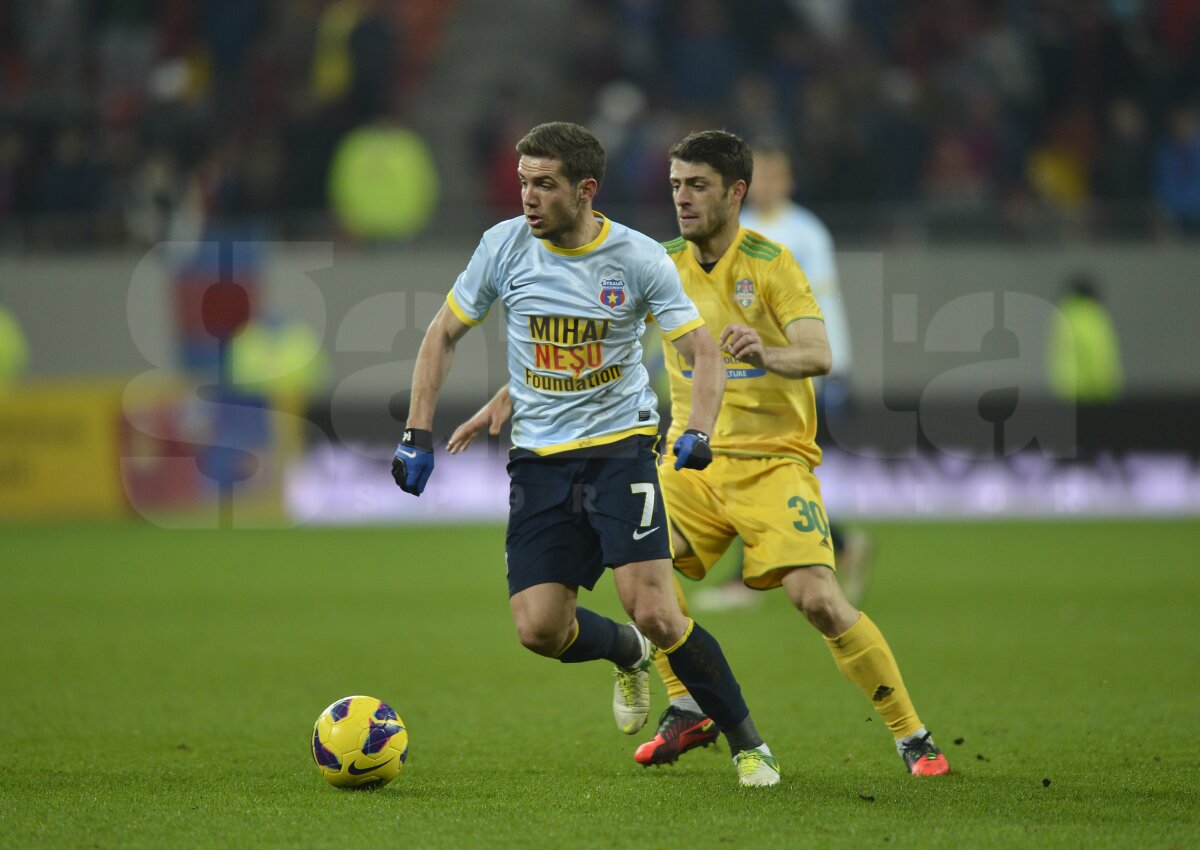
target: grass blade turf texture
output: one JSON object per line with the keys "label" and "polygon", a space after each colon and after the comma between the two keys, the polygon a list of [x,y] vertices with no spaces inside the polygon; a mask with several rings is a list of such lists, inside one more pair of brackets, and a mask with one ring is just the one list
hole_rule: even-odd
{"label": "grass blade turf texture", "polygon": [[[1,706],[0,845],[115,847],[212,846],[615,847],[1173,847],[1198,846],[1200,635],[1194,620],[1200,597],[1200,524],[1186,523],[1043,523],[875,525],[879,559],[866,608],[889,636],[917,705],[954,767],[951,777],[922,781],[906,775],[884,726],[837,672],[819,638],[776,592],[761,609],[703,618],[725,647],[761,728],[784,767],[784,784],[765,793],[740,793],[724,748],[691,752],[673,767],[646,770],[631,760],[636,742],[611,729],[608,667],[557,665],[520,649],[509,618],[503,572],[502,527],[215,532],[167,531],[144,526],[0,527]],[[343,793],[321,782],[307,752],[314,718],[335,698],[358,693],[377,695],[396,707],[412,733],[410,761],[397,782],[377,792]],[[607,577],[588,603],[611,616],[621,616]],[[667,704],[656,681],[653,714]]]}

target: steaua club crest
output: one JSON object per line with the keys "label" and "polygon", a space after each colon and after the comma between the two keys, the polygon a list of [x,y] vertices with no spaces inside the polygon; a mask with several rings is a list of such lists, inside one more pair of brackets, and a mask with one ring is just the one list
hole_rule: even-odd
{"label": "steaua club crest", "polygon": [[625,284],[621,277],[604,278],[601,282],[601,289],[599,299],[601,304],[611,309],[615,309],[623,304],[625,299]]}
{"label": "steaua club crest", "polygon": [[752,280],[746,278],[737,281],[735,285],[735,300],[744,308],[749,308],[755,297],[755,287]]}

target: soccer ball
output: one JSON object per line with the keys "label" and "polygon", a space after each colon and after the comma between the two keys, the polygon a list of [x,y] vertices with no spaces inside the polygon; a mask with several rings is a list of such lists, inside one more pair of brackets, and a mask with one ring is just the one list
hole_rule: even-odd
{"label": "soccer ball", "polygon": [[312,741],[312,755],[322,775],[332,785],[348,788],[385,785],[397,776],[407,759],[409,742],[406,728],[396,712],[387,704],[373,697],[358,695],[339,699],[322,712],[315,723]]}

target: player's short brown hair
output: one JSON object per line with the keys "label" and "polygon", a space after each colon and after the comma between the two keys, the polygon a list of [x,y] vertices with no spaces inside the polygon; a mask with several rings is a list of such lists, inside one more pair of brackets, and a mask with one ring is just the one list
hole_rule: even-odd
{"label": "player's short brown hair", "polygon": [[704,130],[691,133],[671,148],[669,155],[671,159],[685,162],[707,164],[720,174],[727,189],[739,180],[744,180],[748,188],[751,182],[753,173],[753,158],[747,143],[737,135],[724,130]]}
{"label": "player's short brown hair", "polygon": [[593,178],[601,184],[605,174],[606,155],[603,147],[597,138],[585,128],[577,124],[566,122],[548,122],[534,127],[516,144],[516,151],[523,156],[558,159],[563,175],[573,184],[588,178]]}

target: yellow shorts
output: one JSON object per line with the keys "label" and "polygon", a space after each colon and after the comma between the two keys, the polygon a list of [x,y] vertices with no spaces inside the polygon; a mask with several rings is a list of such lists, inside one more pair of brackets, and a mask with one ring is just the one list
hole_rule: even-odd
{"label": "yellow shorts", "polygon": [[674,470],[668,459],[660,469],[664,499],[671,524],[690,542],[692,554],[675,560],[675,568],[690,578],[702,579],[727,549],[734,537],[740,535],[744,541],[743,582],[754,589],[767,589],[779,586],[786,568],[819,565],[835,569],[834,551],[817,477],[800,461],[782,458],[752,458],[717,455],[707,470]]}

